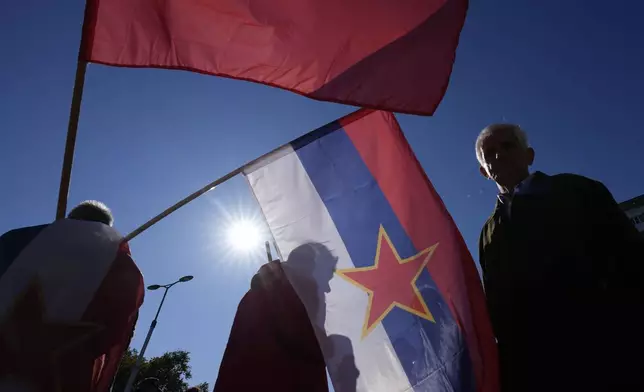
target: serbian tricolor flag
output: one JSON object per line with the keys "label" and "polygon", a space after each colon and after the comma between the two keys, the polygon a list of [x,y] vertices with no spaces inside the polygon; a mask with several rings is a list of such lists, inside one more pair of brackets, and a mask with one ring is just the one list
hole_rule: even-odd
{"label": "serbian tricolor flag", "polygon": [[286,89],[315,99],[407,113],[428,115],[433,113],[443,96],[448,84],[461,29],[464,23],[469,0],[186,0],[88,0],[81,58],[87,61],[116,66],[179,69],[251,81]]}
{"label": "serbian tricolor flag", "polygon": [[485,306],[484,295],[475,265],[453,221],[410,148],[393,115],[389,112],[361,110],[301,138],[246,168],[245,173],[284,260],[281,264],[290,282],[307,310],[336,392],[361,391],[377,392],[428,391],[498,392],[496,346]]}
{"label": "serbian tricolor flag", "polygon": [[120,235],[112,228],[101,223],[64,219],[51,224],[13,230],[0,237],[0,392],[108,392],[122,355],[129,343],[143,297],[143,279]]}

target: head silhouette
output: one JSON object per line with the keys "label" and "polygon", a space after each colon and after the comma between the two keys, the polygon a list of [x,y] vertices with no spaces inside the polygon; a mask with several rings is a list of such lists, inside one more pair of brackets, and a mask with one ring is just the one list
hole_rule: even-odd
{"label": "head silhouette", "polygon": [[309,280],[313,280],[317,286],[315,291],[330,292],[329,282],[332,279],[336,269],[337,259],[326,246],[318,243],[306,243],[294,249],[290,254],[285,264],[288,269],[297,274],[298,278],[304,281]]}

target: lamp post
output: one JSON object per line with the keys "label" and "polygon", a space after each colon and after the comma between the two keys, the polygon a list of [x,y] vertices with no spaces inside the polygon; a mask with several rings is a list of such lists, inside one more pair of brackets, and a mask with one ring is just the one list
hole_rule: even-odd
{"label": "lamp post", "polygon": [[136,362],[131,371],[131,373],[125,388],[123,392],[131,392],[134,382],[140,368],[144,355],[152,334],[157,324],[157,320],[167,295],[169,289],[176,284],[179,283],[187,282],[193,279],[193,276],[190,275],[184,276],[172,283],[164,285],[160,285],[156,284],[148,286],[147,289],[153,291],[164,287],[165,291],[156,313],[155,317],[151,323],[150,327],[140,352],[137,358]]}

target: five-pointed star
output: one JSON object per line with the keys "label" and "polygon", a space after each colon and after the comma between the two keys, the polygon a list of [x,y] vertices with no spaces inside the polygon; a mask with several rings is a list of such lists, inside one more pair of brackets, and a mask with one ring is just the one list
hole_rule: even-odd
{"label": "five-pointed star", "polygon": [[341,270],[336,273],[368,293],[369,299],[365,320],[362,337],[366,337],[389,312],[396,306],[422,318],[434,322],[434,318],[415,284],[417,279],[429,261],[438,244],[437,243],[413,256],[403,259],[399,255],[381,224],[379,231],[375,261],[373,266]]}
{"label": "five-pointed star", "polygon": [[101,329],[98,325],[88,323],[58,324],[47,322],[44,318],[45,308],[39,283],[37,280],[31,283],[23,294],[18,297],[12,308],[5,316],[0,325],[0,379],[9,378],[37,386],[39,390],[57,392],[69,392],[70,388],[63,388],[65,383],[61,378],[61,368],[67,365],[72,367],[76,358],[60,358],[64,352],[78,345]]}

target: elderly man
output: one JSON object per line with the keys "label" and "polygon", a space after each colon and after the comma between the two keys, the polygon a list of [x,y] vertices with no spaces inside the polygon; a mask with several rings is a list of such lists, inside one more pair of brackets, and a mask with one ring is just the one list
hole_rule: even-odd
{"label": "elderly man", "polygon": [[[11,263],[28,244],[44,229],[50,226],[50,224],[43,224],[41,225],[25,227],[12,230],[0,236],[0,277]],[[113,226],[114,219],[110,210],[106,205],[101,202],[93,200],[89,200],[81,203],[73,208],[69,213],[67,217],[68,219],[98,222],[109,226]]]}
{"label": "elderly man", "polygon": [[64,391],[69,392],[105,392],[109,390],[120,360],[131,338],[143,297],[143,279],[121,235],[112,228],[113,222],[112,214],[104,204],[96,201],[86,201],[71,210],[67,218],[48,224],[17,229],[0,236],[0,392]]}
{"label": "elderly man", "polygon": [[484,128],[475,143],[481,175],[496,182],[499,192],[494,213],[486,222],[480,236],[480,258],[489,309],[499,346],[503,391],[644,391],[644,324],[643,320],[644,246],[635,228],[621,211],[608,190],[599,182],[573,174],[546,175],[540,172],[528,172],[536,153],[529,146],[526,134],[519,126],[511,124],[495,124]]}
{"label": "elderly man", "polygon": [[[239,304],[214,388],[214,392],[244,392],[267,391],[294,392],[328,392],[328,388],[325,362],[317,336],[308,314],[326,314],[325,309],[315,308],[321,291],[330,291],[327,281],[322,288],[311,277],[316,264],[321,267],[323,277],[331,280],[337,260],[324,245],[312,243],[302,245],[291,252],[287,262],[272,261],[262,266],[251,281],[251,287]],[[346,391],[355,391],[356,373],[354,369],[354,380],[346,380]],[[347,343],[340,338],[333,338],[340,343]],[[349,362],[346,367],[351,370]]]}

